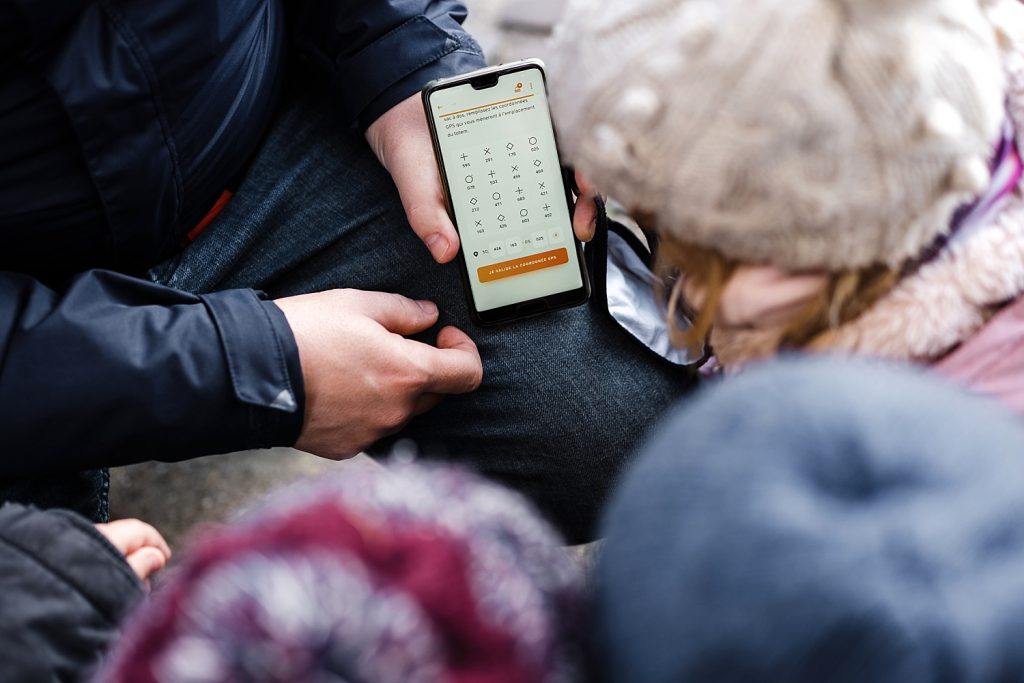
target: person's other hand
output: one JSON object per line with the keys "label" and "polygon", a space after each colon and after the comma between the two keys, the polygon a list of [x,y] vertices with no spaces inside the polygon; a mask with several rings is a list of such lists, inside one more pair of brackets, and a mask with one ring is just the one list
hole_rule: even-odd
{"label": "person's other hand", "polygon": [[[372,149],[382,164],[390,173],[398,190],[410,225],[438,263],[449,263],[459,251],[459,238],[447,211],[427,121],[420,94],[416,94],[401,102],[378,118],[366,131],[366,137]],[[576,176],[581,192],[573,222],[574,231],[580,240],[589,241],[594,235],[596,216],[593,188],[580,176]]]}
{"label": "person's other hand", "polygon": [[152,526],[137,519],[123,519],[104,524],[94,524],[95,528],[120,552],[124,555],[127,562],[137,576],[148,585],[148,579],[164,568],[171,557],[171,550],[161,534]]}
{"label": "person's other hand", "polygon": [[348,290],[335,290],[275,300],[292,328],[298,348],[306,392],[305,416],[302,431],[294,447],[326,458],[340,459],[354,455],[381,438],[400,429],[409,419],[434,407],[444,395],[466,393],[476,389],[482,381],[482,363],[473,340],[453,326],[441,329],[435,347],[403,337],[427,330],[438,321],[438,309],[433,303],[413,300],[394,294]]}

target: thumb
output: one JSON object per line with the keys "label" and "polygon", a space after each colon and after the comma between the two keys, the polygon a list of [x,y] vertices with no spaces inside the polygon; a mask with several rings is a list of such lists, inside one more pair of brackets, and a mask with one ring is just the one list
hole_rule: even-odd
{"label": "thumb", "polygon": [[381,292],[371,292],[357,291],[358,301],[357,305],[359,312],[377,322],[388,331],[405,336],[424,331],[436,323],[438,318],[438,310],[436,305],[428,301],[416,301],[401,295]]}
{"label": "thumb", "polygon": [[163,569],[166,565],[167,559],[163,553],[156,548],[147,546],[136,551],[130,554],[125,558],[132,570],[141,580],[145,580]]}
{"label": "thumb", "polygon": [[394,107],[371,126],[375,149],[379,148],[379,158],[390,173],[399,193],[408,220],[413,230],[424,243],[438,263],[447,263],[455,257],[459,248],[459,237],[447,212],[434,150],[421,98],[417,93]]}
{"label": "thumb", "polygon": [[440,176],[436,170],[424,172],[426,168],[436,169],[436,163],[432,157],[427,158],[424,154],[424,158],[416,160],[404,160],[394,165],[391,171],[410,225],[438,263],[446,263],[452,260],[458,252],[460,240],[447,211],[441,187]]}

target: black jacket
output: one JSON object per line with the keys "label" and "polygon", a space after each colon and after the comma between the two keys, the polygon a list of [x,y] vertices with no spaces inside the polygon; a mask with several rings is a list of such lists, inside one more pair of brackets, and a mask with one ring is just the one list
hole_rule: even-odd
{"label": "black jacket", "polygon": [[294,443],[303,421],[303,386],[295,342],[280,310],[249,289],[195,296],[132,278],[171,253],[255,153],[274,112],[289,53],[302,56],[293,62],[318,67],[323,86],[335,93],[339,126],[366,126],[430,79],[476,68],[484,62],[477,46],[460,27],[466,11],[458,0],[100,0],[0,0],[0,477],[22,477],[150,459],[176,460],[209,453]]}
{"label": "black jacket", "polygon": [[82,680],[96,664],[115,633],[119,621],[129,607],[143,596],[142,586],[122,556],[83,517],[61,510],[45,511],[10,504],[0,507],[0,682],[39,683]]}

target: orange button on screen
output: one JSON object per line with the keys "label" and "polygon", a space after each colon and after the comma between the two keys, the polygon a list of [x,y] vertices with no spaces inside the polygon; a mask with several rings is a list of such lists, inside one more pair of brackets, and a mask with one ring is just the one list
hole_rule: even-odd
{"label": "orange button on screen", "polygon": [[481,283],[485,283],[565,264],[569,262],[569,255],[566,248],[559,248],[529,256],[501,262],[478,268],[478,277]]}

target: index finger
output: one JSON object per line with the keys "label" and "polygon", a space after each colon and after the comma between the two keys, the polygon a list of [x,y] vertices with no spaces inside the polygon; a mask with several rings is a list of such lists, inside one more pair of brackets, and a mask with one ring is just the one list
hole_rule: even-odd
{"label": "index finger", "polygon": [[482,362],[475,343],[464,333],[453,327],[445,327],[439,334],[436,348],[426,344],[410,341],[410,349],[422,367],[427,370],[427,377],[423,389],[424,393],[447,394],[459,394],[471,392],[480,386],[483,376]]}

